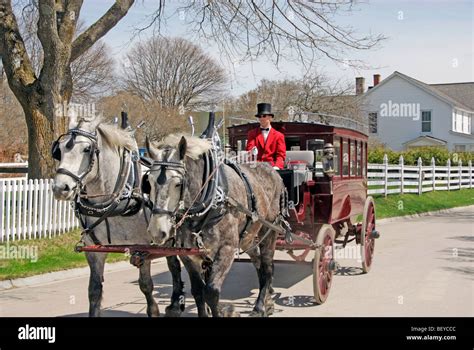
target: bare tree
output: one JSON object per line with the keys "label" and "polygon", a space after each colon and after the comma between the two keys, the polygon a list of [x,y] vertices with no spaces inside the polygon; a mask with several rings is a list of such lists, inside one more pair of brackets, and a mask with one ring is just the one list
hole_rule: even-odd
{"label": "bare tree", "polygon": [[349,50],[368,50],[385,38],[380,35],[358,35],[352,27],[337,25],[336,15],[351,12],[358,1],[354,0],[230,0],[222,1],[188,1],[183,5],[177,6],[171,16],[166,16],[167,8],[165,0],[161,0],[150,24],[142,29],[153,25],[159,29],[168,17],[179,16],[198,37],[216,44],[222,54],[233,62],[240,60],[254,60],[264,55],[277,65],[283,60],[297,58],[310,70],[315,58],[326,57],[337,62],[353,66],[362,66],[362,61],[346,59]]}
{"label": "bare tree", "polygon": [[331,81],[325,74],[314,71],[299,79],[271,80],[263,79],[256,88],[243,94],[230,103],[227,109],[242,117],[247,117],[252,116],[255,112],[256,104],[260,102],[267,102],[272,103],[276,118],[287,119],[290,107],[295,112],[308,112],[339,115],[349,117],[357,120],[361,120],[361,100],[353,94],[354,89],[353,86],[342,81]]}
{"label": "bare tree", "polygon": [[[141,121],[145,121],[147,135],[154,139],[160,139],[171,133],[181,131],[188,129],[187,120],[188,113],[184,114],[178,109],[162,108],[157,101],[145,100],[138,96],[125,91],[120,91],[115,94],[104,97],[100,100],[99,107],[103,112],[104,115],[111,118],[115,116],[119,116],[121,111],[126,110],[129,115],[129,120],[132,125],[136,125]],[[144,144],[144,133],[138,132],[136,136],[139,143]]]}
{"label": "bare tree", "polygon": [[193,108],[214,103],[222,96],[226,77],[223,69],[216,63],[198,46],[186,40],[179,38],[172,38],[154,37],[146,41],[137,43],[126,56],[126,62],[124,68],[124,80],[126,89],[144,99],[157,102],[161,108],[167,109],[180,108]]}
{"label": "bare tree", "polygon": [[77,102],[85,101],[99,97],[110,91],[111,89],[118,88],[114,83],[114,67],[115,63],[113,58],[109,55],[110,49],[104,42],[99,41],[83,54],[80,59],[71,63],[71,72],[73,88],[72,99]]}
{"label": "bare tree", "polygon": [[24,155],[27,148],[26,127],[24,116],[20,105],[16,100],[12,92],[8,87],[6,80],[3,79],[3,72],[0,64],[0,161],[11,162],[15,153],[20,153]]}
{"label": "bare tree", "polygon": [[[73,88],[72,99],[75,102],[84,102],[100,96],[114,87],[112,83],[114,80],[114,68],[115,62],[109,53],[110,49],[103,41],[99,41],[82,54],[81,59],[71,62],[71,71]],[[43,50],[37,34],[37,24],[39,17],[38,7],[32,2],[26,1],[22,8],[17,7],[16,10],[21,10],[19,16],[19,28],[22,36],[35,73],[39,76],[43,63]],[[74,38],[76,38],[86,30],[85,22],[78,19]]]}
{"label": "bare tree", "polygon": [[24,112],[29,135],[29,178],[50,177],[54,169],[54,162],[49,154],[50,146],[56,135],[65,131],[67,123],[65,116],[55,117],[56,105],[71,101],[73,81],[71,71],[71,64],[88,50],[126,15],[135,0],[116,0],[106,13],[80,35],[74,39],[78,19],[83,1],[79,0],[44,0],[31,2],[38,6],[39,15],[37,32],[44,54],[42,67],[39,73],[35,72],[18,25],[17,19],[12,8],[11,0],[0,0],[0,53],[10,88],[20,103]]}

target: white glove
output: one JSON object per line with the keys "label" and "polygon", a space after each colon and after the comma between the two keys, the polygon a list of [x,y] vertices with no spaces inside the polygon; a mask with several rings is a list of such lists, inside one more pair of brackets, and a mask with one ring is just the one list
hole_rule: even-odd
{"label": "white glove", "polygon": [[253,156],[257,156],[258,154],[258,150],[256,146],[255,146],[251,149],[251,153]]}
{"label": "white glove", "polygon": [[273,169],[278,170],[280,170],[280,168],[276,166],[273,166]]}

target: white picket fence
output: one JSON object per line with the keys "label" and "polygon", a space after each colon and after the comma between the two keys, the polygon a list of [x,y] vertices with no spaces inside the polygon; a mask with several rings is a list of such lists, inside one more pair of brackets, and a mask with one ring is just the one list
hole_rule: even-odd
{"label": "white picket fence", "polygon": [[455,190],[465,188],[474,188],[472,161],[468,162],[467,166],[463,166],[461,161],[454,165],[448,160],[446,166],[442,166],[436,165],[434,157],[429,165],[423,165],[420,157],[416,166],[405,166],[403,156],[400,156],[399,165],[388,164],[388,159],[385,154],[383,164],[368,164],[368,194],[381,194],[386,196],[390,194],[405,193],[416,193],[420,195],[424,192],[446,190]]}
{"label": "white picket fence", "polygon": [[28,180],[24,178],[6,178],[0,180],[0,242],[37,238],[51,237],[68,231],[79,226],[79,222],[74,215],[70,202],[58,201],[54,198],[52,189],[53,179]]}

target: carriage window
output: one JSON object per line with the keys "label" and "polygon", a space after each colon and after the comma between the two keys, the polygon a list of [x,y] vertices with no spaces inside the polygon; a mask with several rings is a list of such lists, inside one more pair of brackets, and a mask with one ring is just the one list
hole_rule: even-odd
{"label": "carriage window", "polygon": [[361,142],[357,142],[357,176],[361,176],[362,172],[362,144]]}
{"label": "carriage window", "polygon": [[343,144],[342,151],[342,172],[343,176],[348,176],[349,174],[349,147],[348,140],[342,140]]}
{"label": "carriage window", "polygon": [[365,178],[366,174],[366,171],[367,161],[366,157],[367,145],[366,143],[363,143],[362,152],[362,174]]}
{"label": "carriage window", "polygon": [[357,154],[356,153],[355,141],[351,139],[350,144],[350,159],[351,157],[350,166],[350,174],[351,176],[355,176],[356,174],[356,163],[357,165],[356,158]]}
{"label": "carriage window", "polygon": [[334,165],[335,175],[340,175],[340,168],[339,164],[340,156],[340,140],[335,138],[334,141]]}
{"label": "carriage window", "polygon": [[285,137],[286,149],[289,150],[300,150],[300,138],[298,137],[291,136],[287,136]]}
{"label": "carriage window", "polygon": [[324,140],[320,139],[310,139],[312,140],[307,140],[307,150],[312,150],[315,154],[315,161],[317,162],[321,162],[321,158],[323,154]]}

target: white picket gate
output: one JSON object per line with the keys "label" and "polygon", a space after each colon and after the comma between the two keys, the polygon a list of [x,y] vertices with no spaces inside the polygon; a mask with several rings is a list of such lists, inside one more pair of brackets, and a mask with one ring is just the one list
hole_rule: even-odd
{"label": "white picket gate", "polygon": [[10,241],[22,239],[42,238],[46,237],[50,238],[55,235],[63,233],[79,226],[79,222],[75,217],[70,202],[58,201],[54,198],[52,189],[53,179],[28,180],[25,178],[6,178],[0,180],[0,242]]}

